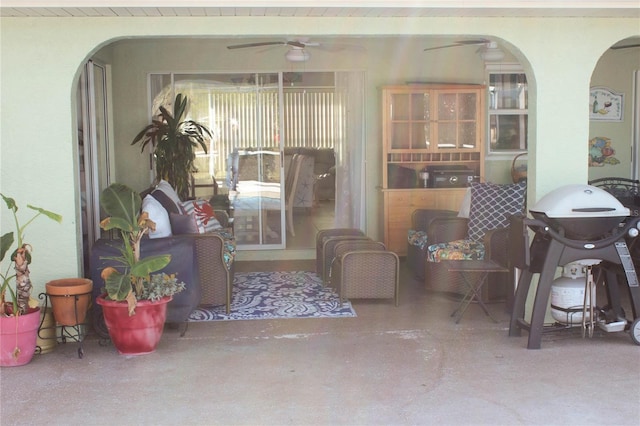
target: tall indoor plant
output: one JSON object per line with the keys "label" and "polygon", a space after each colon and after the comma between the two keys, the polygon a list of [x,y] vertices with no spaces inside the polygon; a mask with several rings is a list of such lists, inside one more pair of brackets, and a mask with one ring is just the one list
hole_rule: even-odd
{"label": "tall indoor plant", "polygon": [[207,154],[207,146],[206,141],[212,136],[210,131],[207,127],[192,120],[184,120],[187,108],[188,98],[179,93],[175,98],[172,114],[165,107],[161,106],[159,115],[136,136],[131,144],[141,143],[141,151],[150,143],[152,147],[155,162],[156,176],[156,181],[163,179],[169,182],[177,192],[181,199],[188,199],[191,173],[197,171],[194,167],[195,153],[199,145]]}
{"label": "tall indoor plant", "polygon": [[153,352],[160,340],[166,316],[167,304],[174,294],[184,289],[185,284],[177,281],[175,276],[164,274],[150,275],[168,265],[171,259],[170,254],[151,256],[142,259],[140,252],[140,244],[143,237],[150,230],[155,228],[155,223],[150,220],[146,212],[141,212],[141,198],[138,193],[125,185],[114,183],[103,190],[100,200],[102,209],[110,216],[101,222],[101,227],[105,230],[117,229],[121,235],[118,256],[104,258],[116,263],[117,267],[109,266],[102,270],[101,276],[105,284],[105,293],[97,298],[97,303],[102,306],[105,322],[112,341],[121,354],[143,354]]}
{"label": "tall indoor plant", "polygon": [[[32,246],[25,241],[25,232],[28,226],[41,216],[47,217],[59,223],[62,221],[62,216],[47,210],[30,205],[26,206],[35,212],[27,221],[21,224],[18,215],[18,206],[13,198],[0,194],[4,202],[12,215],[15,226],[15,232],[7,232],[1,236],[0,253],[0,262],[4,260],[6,254],[11,253],[6,270],[0,271],[2,282],[0,289],[0,366],[15,366],[27,364],[31,360],[36,348],[37,332],[40,320],[40,311],[37,301],[31,299],[32,284],[30,278],[29,264],[33,261],[31,256]],[[15,289],[10,285],[15,281]],[[7,301],[7,291],[11,299]]]}

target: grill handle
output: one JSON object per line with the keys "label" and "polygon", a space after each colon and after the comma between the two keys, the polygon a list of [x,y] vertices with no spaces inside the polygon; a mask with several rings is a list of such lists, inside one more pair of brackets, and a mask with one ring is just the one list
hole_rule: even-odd
{"label": "grill handle", "polygon": [[616,209],[617,208],[605,207],[590,207],[588,208],[576,208],[572,209],[573,212],[590,213],[596,212],[594,213],[604,212],[615,211]]}
{"label": "grill handle", "polygon": [[[553,229],[545,222],[539,219],[532,219],[526,218],[523,223],[530,227],[538,227],[542,229],[542,231],[550,235],[551,237],[569,247],[576,249],[585,249],[586,240],[576,240],[570,239],[562,235]],[[611,245],[617,241],[623,236],[632,228],[637,227],[640,217],[634,217],[633,219],[629,220],[619,232],[611,236],[595,241],[589,241],[590,249],[600,249]]]}

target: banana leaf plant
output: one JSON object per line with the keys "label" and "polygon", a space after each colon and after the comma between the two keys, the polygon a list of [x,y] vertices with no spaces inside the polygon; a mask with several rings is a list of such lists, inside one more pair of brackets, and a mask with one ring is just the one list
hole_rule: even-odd
{"label": "banana leaf plant", "polygon": [[[42,208],[30,205],[26,206],[35,212],[25,223],[21,225],[18,216],[18,206],[13,198],[8,197],[0,193],[3,200],[13,217],[16,231],[3,234],[0,238],[0,263],[4,260],[6,254],[11,251],[9,263],[5,271],[0,271],[2,282],[0,289],[0,314],[9,315],[19,315],[27,313],[32,287],[30,276],[29,265],[32,261],[31,253],[32,249],[31,245],[25,242],[25,229],[40,216],[45,216],[59,223],[62,223],[62,216]],[[7,290],[11,294],[10,311],[7,310],[6,297]],[[15,279],[15,290],[9,284]],[[15,241],[17,247],[12,250]],[[11,272],[12,266],[15,273]]]}
{"label": "banana leaf plant", "polygon": [[159,116],[137,134],[130,145],[141,144],[141,153],[150,143],[154,154],[156,182],[164,179],[170,183],[182,199],[188,199],[191,180],[191,173],[197,171],[194,166],[196,151],[199,147],[207,154],[207,142],[212,136],[211,132],[207,127],[192,120],[183,120],[187,110],[188,98],[179,93],[176,97],[173,106],[173,113],[169,112],[165,107],[161,106]]}
{"label": "banana leaf plant", "polygon": [[109,216],[101,221],[100,225],[102,229],[107,230],[117,229],[122,237],[122,244],[118,246],[119,256],[104,257],[117,263],[120,267],[107,267],[101,272],[101,276],[105,283],[106,297],[110,300],[128,302],[129,315],[135,314],[135,308],[138,300],[142,298],[145,286],[151,282],[150,274],[163,268],[169,264],[171,258],[170,254],[152,256],[140,258],[140,243],[144,235],[151,230],[155,230],[155,223],[151,220],[146,212],[140,212],[142,202],[140,196],[137,192],[125,185],[117,183],[113,183],[102,191],[100,199],[101,206]]}

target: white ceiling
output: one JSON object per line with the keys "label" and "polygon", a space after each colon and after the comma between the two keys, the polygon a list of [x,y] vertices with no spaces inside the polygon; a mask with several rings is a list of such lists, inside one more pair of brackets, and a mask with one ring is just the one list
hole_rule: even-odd
{"label": "white ceiling", "polygon": [[234,1],[190,0],[2,0],[0,4],[0,16],[9,17],[123,17],[232,16],[327,17],[379,17],[508,16],[555,16],[640,17],[640,0],[469,0],[465,1],[455,0],[396,0],[392,3],[388,0],[299,0],[280,1],[276,0],[238,0]]}

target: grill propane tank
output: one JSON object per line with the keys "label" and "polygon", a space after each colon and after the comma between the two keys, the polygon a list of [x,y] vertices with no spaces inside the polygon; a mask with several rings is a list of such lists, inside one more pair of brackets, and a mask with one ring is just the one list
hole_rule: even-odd
{"label": "grill propane tank", "polygon": [[[577,326],[582,324],[585,301],[586,281],[587,267],[578,263],[569,263],[563,267],[563,271],[562,276],[554,280],[551,287],[551,313],[553,318],[560,323],[572,326]],[[587,308],[592,304],[595,304],[595,286],[593,286],[590,297],[587,295],[586,304]],[[589,310],[590,309],[586,309],[586,316],[585,320],[590,321]]]}

